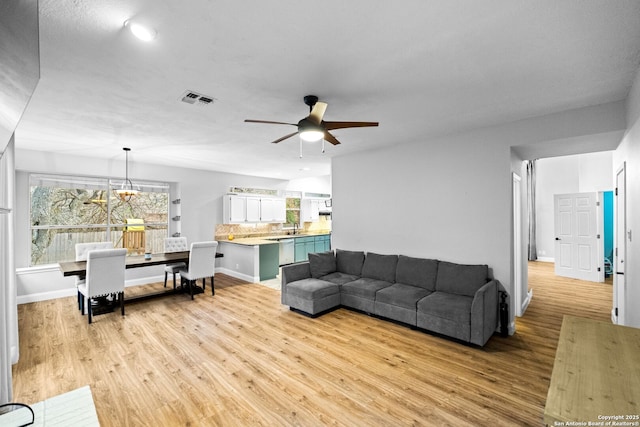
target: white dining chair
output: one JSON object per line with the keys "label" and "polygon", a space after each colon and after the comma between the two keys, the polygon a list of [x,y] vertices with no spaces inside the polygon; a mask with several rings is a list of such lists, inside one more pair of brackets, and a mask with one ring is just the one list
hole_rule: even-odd
{"label": "white dining chair", "polygon": [[214,284],[215,264],[215,259],[218,241],[208,241],[206,242],[193,242],[190,247],[189,262],[187,267],[180,271],[181,279],[181,285],[183,288],[186,281],[189,286],[189,292],[192,300],[193,298],[193,287],[198,279],[203,279],[203,291],[204,291],[207,277],[211,278],[212,295],[215,294]]}
{"label": "white dining chair", "polygon": [[[188,251],[189,249],[186,237],[169,237],[164,239],[164,252],[166,253]],[[182,269],[186,269],[186,263],[182,262],[171,264],[166,265],[164,270],[165,274],[164,279],[164,287],[166,287],[168,275],[170,272],[173,276],[173,286],[176,290],[176,276]]]}
{"label": "white dining chair", "polygon": [[[87,261],[87,254],[90,250],[101,249],[113,249],[113,243],[110,241],[106,242],[95,242],[79,243],[75,244],[75,261]],[[76,289],[81,284],[85,283],[84,277],[76,276]],[[82,297],[81,293],[77,290],[78,304],[78,309],[81,310],[82,308]]]}
{"label": "white dining chair", "polygon": [[122,315],[125,315],[124,300],[125,266],[125,262],[127,251],[126,247],[121,249],[100,249],[92,250],[87,253],[87,262],[85,283],[79,285],[78,290],[84,297],[82,303],[82,314],[85,315],[85,306],[88,316],[88,323],[92,324],[92,299],[99,297],[113,295],[119,301]]}

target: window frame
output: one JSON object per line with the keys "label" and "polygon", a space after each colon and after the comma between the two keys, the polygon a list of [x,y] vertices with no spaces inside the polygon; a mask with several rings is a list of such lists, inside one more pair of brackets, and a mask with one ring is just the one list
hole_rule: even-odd
{"label": "window frame", "polygon": [[[61,261],[72,261],[62,254],[61,259],[56,259],[56,261],[34,262],[34,244],[33,235],[40,230],[87,230],[103,230],[107,239],[112,240],[113,233],[119,230],[125,230],[129,224],[112,222],[114,218],[112,212],[115,199],[113,195],[114,191],[119,188],[123,180],[119,178],[83,176],[79,175],[59,174],[28,173],[29,225],[29,266],[33,267],[52,264]],[[104,191],[106,195],[106,223],[65,224],[56,224],[34,225],[33,210],[34,205],[32,200],[34,187],[65,188],[76,190],[80,189]],[[165,230],[165,237],[169,236],[170,231],[171,191],[171,184],[167,182],[145,180],[141,181],[135,180],[134,186],[147,193],[161,193],[166,194],[166,210],[163,214],[167,221],[144,222],[145,230],[159,228]]]}

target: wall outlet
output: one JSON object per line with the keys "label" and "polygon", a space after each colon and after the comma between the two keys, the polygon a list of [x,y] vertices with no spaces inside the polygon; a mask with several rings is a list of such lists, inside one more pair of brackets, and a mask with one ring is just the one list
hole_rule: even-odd
{"label": "wall outlet", "polygon": [[237,265],[235,267],[237,271],[239,268],[239,264],[235,264]]}
{"label": "wall outlet", "polygon": [[539,253],[541,255],[546,255],[546,251],[544,250],[540,250]]}

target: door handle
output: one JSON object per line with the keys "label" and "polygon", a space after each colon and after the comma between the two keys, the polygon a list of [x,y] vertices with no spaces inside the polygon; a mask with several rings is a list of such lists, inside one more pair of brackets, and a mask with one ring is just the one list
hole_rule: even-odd
{"label": "door handle", "polygon": [[556,241],[560,241],[561,239],[557,237],[555,239]]}

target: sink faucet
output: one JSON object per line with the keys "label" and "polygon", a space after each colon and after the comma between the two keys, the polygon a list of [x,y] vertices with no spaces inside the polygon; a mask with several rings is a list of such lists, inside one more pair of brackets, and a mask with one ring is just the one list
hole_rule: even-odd
{"label": "sink faucet", "polygon": [[293,229],[294,229],[293,233],[294,235],[297,234],[298,226],[298,224],[297,223],[293,223]]}

